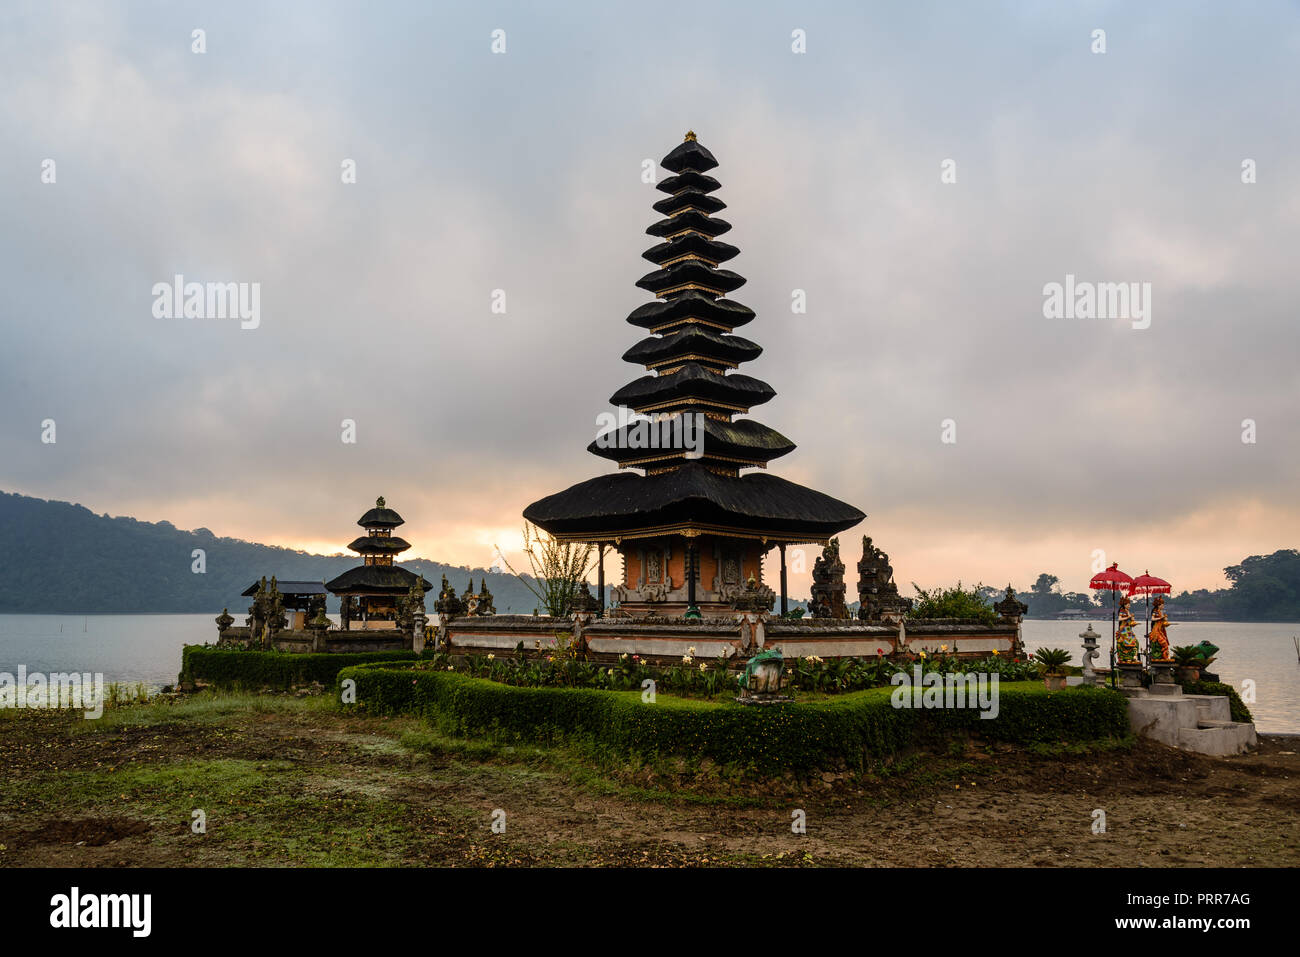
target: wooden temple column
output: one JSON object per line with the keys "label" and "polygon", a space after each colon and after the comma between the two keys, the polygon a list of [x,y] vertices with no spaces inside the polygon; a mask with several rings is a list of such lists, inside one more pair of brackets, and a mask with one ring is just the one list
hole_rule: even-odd
{"label": "wooden temple column", "polygon": [[787,585],[786,544],[781,543],[778,545],[780,556],[780,612],[783,619],[788,612]]}
{"label": "wooden temple column", "polygon": [[697,548],[693,539],[687,539],[685,555],[685,571],[687,579],[687,601],[688,607],[684,617],[698,618],[701,616],[696,604],[696,582]]}
{"label": "wooden temple column", "polygon": [[599,617],[603,618],[605,614],[605,578],[603,561],[604,559],[605,543],[598,543],[598,587]]}

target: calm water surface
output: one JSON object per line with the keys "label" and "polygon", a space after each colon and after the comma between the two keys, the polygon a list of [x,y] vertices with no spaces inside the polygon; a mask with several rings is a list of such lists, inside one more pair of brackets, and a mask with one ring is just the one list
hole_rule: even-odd
{"label": "calm water surface", "polygon": [[[1256,689],[1256,702],[1248,704],[1259,732],[1300,732],[1300,664],[1292,636],[1300,634],[1300,623],[1173,622],[1170,629],[1171,646],[1194,645],[1205,640],[1219,646],[1220,650],[1211,670],[1241,693],[1243,680],[1253,679]],[[1078,635],[1088,627],[1088,621],[1031,621],[1023,622],[1024,641],[1030,652],[1045,647],[1061,647],[1073,652],[1072,664],[1082,664],[1082,641]],[[1109,660],[1111,624],[1108,617],[1092,622],[1093,630],[1102,635],[1097,663],[1105,668]],[[1137,630],[1139,635],[1146,633],[1144,623]]]}
{"label": "calm water surface", "polygon": [[[143,682],[154,688],[175,682],[179,669],[182,645],[215,641],[214,615],[0,615],[0,672],[16,673],[19,665],[25,665],[29,672],[100,672],[107,681]],[[1300,664],[1291,636],[1300,634],[1300,624],[1197,622],[1179,622],[1171,632],[1173,644],[1195,644],[1206,639],[1222,648],[1214,667],[1222,679],[1240,690],[1244,679],[1255,680],[1257,701],[1251,705],[1259,732],[1300,732]],[[1024,632],[1027,648],[1062,647],[1072,651],[1074,665],[1082,661],[1080,634],[1087,621],[1025,621]],[[1093,622],[1094,630],[1104,635],[1099,663],[1105,664],[1109,649],[1110,623],[1108,617]]]}

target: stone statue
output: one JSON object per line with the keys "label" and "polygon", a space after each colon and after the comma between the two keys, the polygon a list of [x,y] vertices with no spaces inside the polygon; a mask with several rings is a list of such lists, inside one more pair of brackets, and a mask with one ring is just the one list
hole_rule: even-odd
{"label": "stone statue", "polygon": [[880,621],[887,617],[901,618],[912,608],[912,599],[901,597],[893,578],[893,570],[887,554],[874,546],[871,537],[864,535],[862,541],[863,555],[858,564],[859,619],[869,621]]}
{"label": "stone statue", "polygon": [[569,608],[572,614],[595,615],[599,610],[600,604],[596,596],[592,595],[589,584],[584,580],[575,591]]}
{"label": "stone statue", "polygon": [[486,578],[482,578],[476,611],[477,615],[484,616],[496,614],[493,597],[486,583]]}
{"label": "stone statue", "polygon": [[775,592],[770,588],[758,582],[752,574],[747,581],[744,589],[732,600],[733,606],[737,611],[765,614],[771,613],[776,596]]}
{"label": "stone statue", "polygon": [[740,676],[741,698],[747,698],[763,696],[778,698],[785,683],[785,658],[779,649],[771,648],[759,652],[745,664],[745,672]]}
{"label": "stone statue", "polygon": [[1165,661],[1170,660],[1170,648],[1167,629],[1171,624],[1164,610],[1164,597],[1159,595],[1155,597],[1152,612],[1152,622],[1150,631],[1148,635],[1151,651],[1159,653],[1152,656],[1153,660]]}
{"label": "stone statue", "polygon": [[276,579],[273,575],[268,588],[268,596],[266,630],[264,645],[269,648],[277,633],[289,626],[284,606],[283,597],[279,591]]}
{"label": "stone statue", "polygon": [[1135,620],[1129,608],[1130,602],[1128,597],[1124,596],[1120,600],[1118,609],[1116,643],[1116,658],[1119,663],[1137,663],[1139,654],[1139,643],[1134,633],[1135,625]]}
{"label": "stone statue", "polygon": [[844,565],[840,557],[840,548],[838,538],[833,538],[816,560],[812,573],[813,580],[809,605],[811,617],[821,618],[847,619],[848,615],[845,599]]}
{"label": "stone statue", "polygon": [[215,620],[218,627],[219,636],[221,635],[233,625],[235,619],[229,614],[227,608],[223,608],[223,612]]}
{"label": "stone statue", "polygon": [[456,594],[453,587],[449,585],[446,575],[442,575],[442,586],[434,605],[435,610],[444,622],[453,618],[462,616],[465,611],[464,604]]}

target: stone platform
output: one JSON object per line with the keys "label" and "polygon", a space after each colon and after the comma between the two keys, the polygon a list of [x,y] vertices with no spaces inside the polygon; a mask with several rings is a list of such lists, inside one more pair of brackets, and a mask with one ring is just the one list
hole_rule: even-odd
{"label": "stone platform", "polygon": [[1131,726],[1136,733],[1179,749],[1215,756],[1229,756],[1243,753],[1257,746],[1257,736],[1253,723],[1231,721],[1229,698],[1218,695],[1184,695],[1180,686],[1175,685],[1172,692],[1161,687],[1160,693],[1153,694],[1146,690],[1128,692],[1128,707]]}

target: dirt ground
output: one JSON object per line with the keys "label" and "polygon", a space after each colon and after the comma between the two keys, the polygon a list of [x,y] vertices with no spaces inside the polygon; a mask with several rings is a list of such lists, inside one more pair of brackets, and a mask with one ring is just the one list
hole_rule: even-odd
{"label": "dirt ground", "polygon": [[[1300,739],[1264,736],[1256,754],[1221,760],[1186,754],[1148,742],[1092,754],[1042,754],[968,743],[959,753],[909,755],[864,775],[842,773],[762,781],[738,779],[707,763],[672,761],[649,767],[601,767],[567,749],[516,748],[442,738],[417,719],[383,719],[343,714],[317,698],[231,698],[226,701],[119,709],[98,723],[51,712],[9,712],[0,724],[0,866],[455,865],[829,866],[1300,866]],[[1105,833],[1093,833],[1097,810],[1105,813]],[[791,830],[802,818],[806,834]]]}

